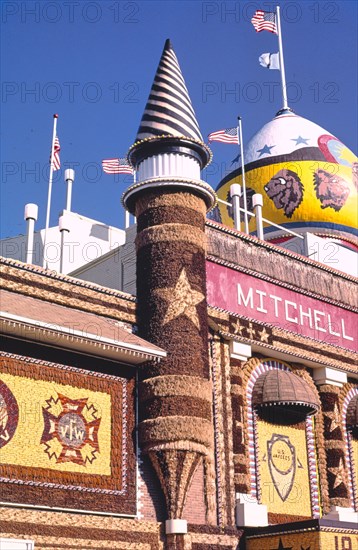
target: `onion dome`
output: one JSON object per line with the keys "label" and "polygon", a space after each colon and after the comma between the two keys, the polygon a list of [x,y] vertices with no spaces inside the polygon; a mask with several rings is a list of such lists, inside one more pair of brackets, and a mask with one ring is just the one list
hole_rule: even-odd
{"label": "onion dome", "polygon": [[138,131],[135,144],[130,148],[128,156],[130,163],[135,167],[145,158],[154,154],[159,149],[161,153],[168,152],[178,152],[179,142],[182,148],[182,153],[189,152],[198,159],[202,169],[211,159],[211,153],[209,149],[204,143],[184,79],[175,53],[169,40],[167,38]]}
{"label": "onion dome", "polygon": [[306,416],[315,414],[320,406],[318,399],[314,391],[305,380],[289,371],[275,369],[262,374],[256,381],[253,389],[252,402],[253,406],[262,416],[271,421],[278,420],[279,423],[293,423],[303,420]]}
{"label": "onion dome", "polygon": [[[358,159],[346,146],[330,133],[316,124],[287,110],[280,112],[251,139],[245,148],[245,176],[249,209],[252,210],[252,196],[256,193],[263,194],[263,211],[264,217],[275,223],[299,233],[311,232],[325,236],[331,236],[350,241],[357,239],[356,217],[358,177]],[[241,183],[241,168],[232,172],[220,182],[217,191],[220,199],[227,200],[231,183]],[[275,227],[264,224],[265,238],[271,240],[288,235]],[[222,222],[227,225],[233,225],[231,214],[222,204],[219,214]],[[250,221],[250,231],[255,233],[255,220]]]}

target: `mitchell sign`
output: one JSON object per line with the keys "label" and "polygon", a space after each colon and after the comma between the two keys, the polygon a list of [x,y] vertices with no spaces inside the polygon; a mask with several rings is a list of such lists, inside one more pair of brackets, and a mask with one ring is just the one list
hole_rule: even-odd
{"label": "mitchell sign", "polygon": [[355,313],[346,309],[331,304],[237,271],[207,260],[207,296],[208,304],[249,318],[253,320],[264,322],[321,341],[353,350],[358,352],[357,339],[357,317]]}

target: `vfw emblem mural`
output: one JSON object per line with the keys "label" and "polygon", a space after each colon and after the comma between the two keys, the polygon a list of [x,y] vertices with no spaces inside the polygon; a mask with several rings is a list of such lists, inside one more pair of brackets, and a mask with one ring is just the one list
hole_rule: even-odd
{"label": "vfw emblem mural", "polygon": [[17,402],[13,394],[8,386],[4,382],[0,380],[0,448],[1,448],[8,444],[14,435],[18,424],[19,416],[19,411]]}
{"label": "vfw emblem mural", "polygon": [[281,499],[285,501],[289,495],[292,489],[296,472],[296,465],[297,461],[296,456],[296,450],[294,446],[291,442],[289,436],[273,433],[270,440],[267,441],[267,451],[269,471],[275,488]]}
{"label": "vfw emblem mural", "polygon": [[98,412],[94,405],[89,403],[87,398],[73,400],[59,393],[57,398],[51,397],[47,402],[47,406],[43,408],[44,431],[42,435],[41,442],[45,447],[45,451],[50,458],[55,458],[57,463],[71,462],[84,466],[87,462],[92,463],[96,458],[99,451],[98,432],[101,420],[98,416]]}

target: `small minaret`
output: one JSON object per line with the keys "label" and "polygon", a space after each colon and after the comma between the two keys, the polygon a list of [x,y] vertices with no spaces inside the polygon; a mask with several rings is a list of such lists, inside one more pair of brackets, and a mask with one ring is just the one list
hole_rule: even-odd
{"label": "small minaret", "polygon": [[[136,183],[127,189],[123,196],[123,204],[137,219],[137,291],[139,332],[142,337],[164,348],[168,353],[167,358],[159,363],[148,363],[141,370],[139,392],[139,433],[141,449],[149,455],[160,480],[166,499],[169,520],[181,519],[188,488],[197,466],[213,444],[211,413],[211,391],[209,372],[205,258],[206,252],[205,217],[216,201],[216,196],[211,187],[200,179],[200,172],[211,159],[211,152],[203,142],[185,83],[171,43],[167,39],[134,145],[130,149],[128,157],[136,172]],[[169,521],[166,526],[168,534],[182,532],[184,522]]]}

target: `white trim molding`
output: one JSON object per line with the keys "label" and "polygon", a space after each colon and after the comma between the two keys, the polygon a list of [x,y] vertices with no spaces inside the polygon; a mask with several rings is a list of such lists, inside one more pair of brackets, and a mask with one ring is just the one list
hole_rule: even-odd
{"label": "white trim molding", "polygon": [[[116,340],[96,334],[77,330],[73,328],[45,322],[11,314],[10,312],[0,311],[0,327],[5,334],[16,337],[33,340],[44,343],[82,352],[86,351],[100,356],[122,361],[131,364],[139,364],[145,361],[152,360],[159,360],[167,355],[165,351],[158,348],[153,348],[139,345],[132,342],[128,342]],[[132,332],[127,334],[132,337]]]}

